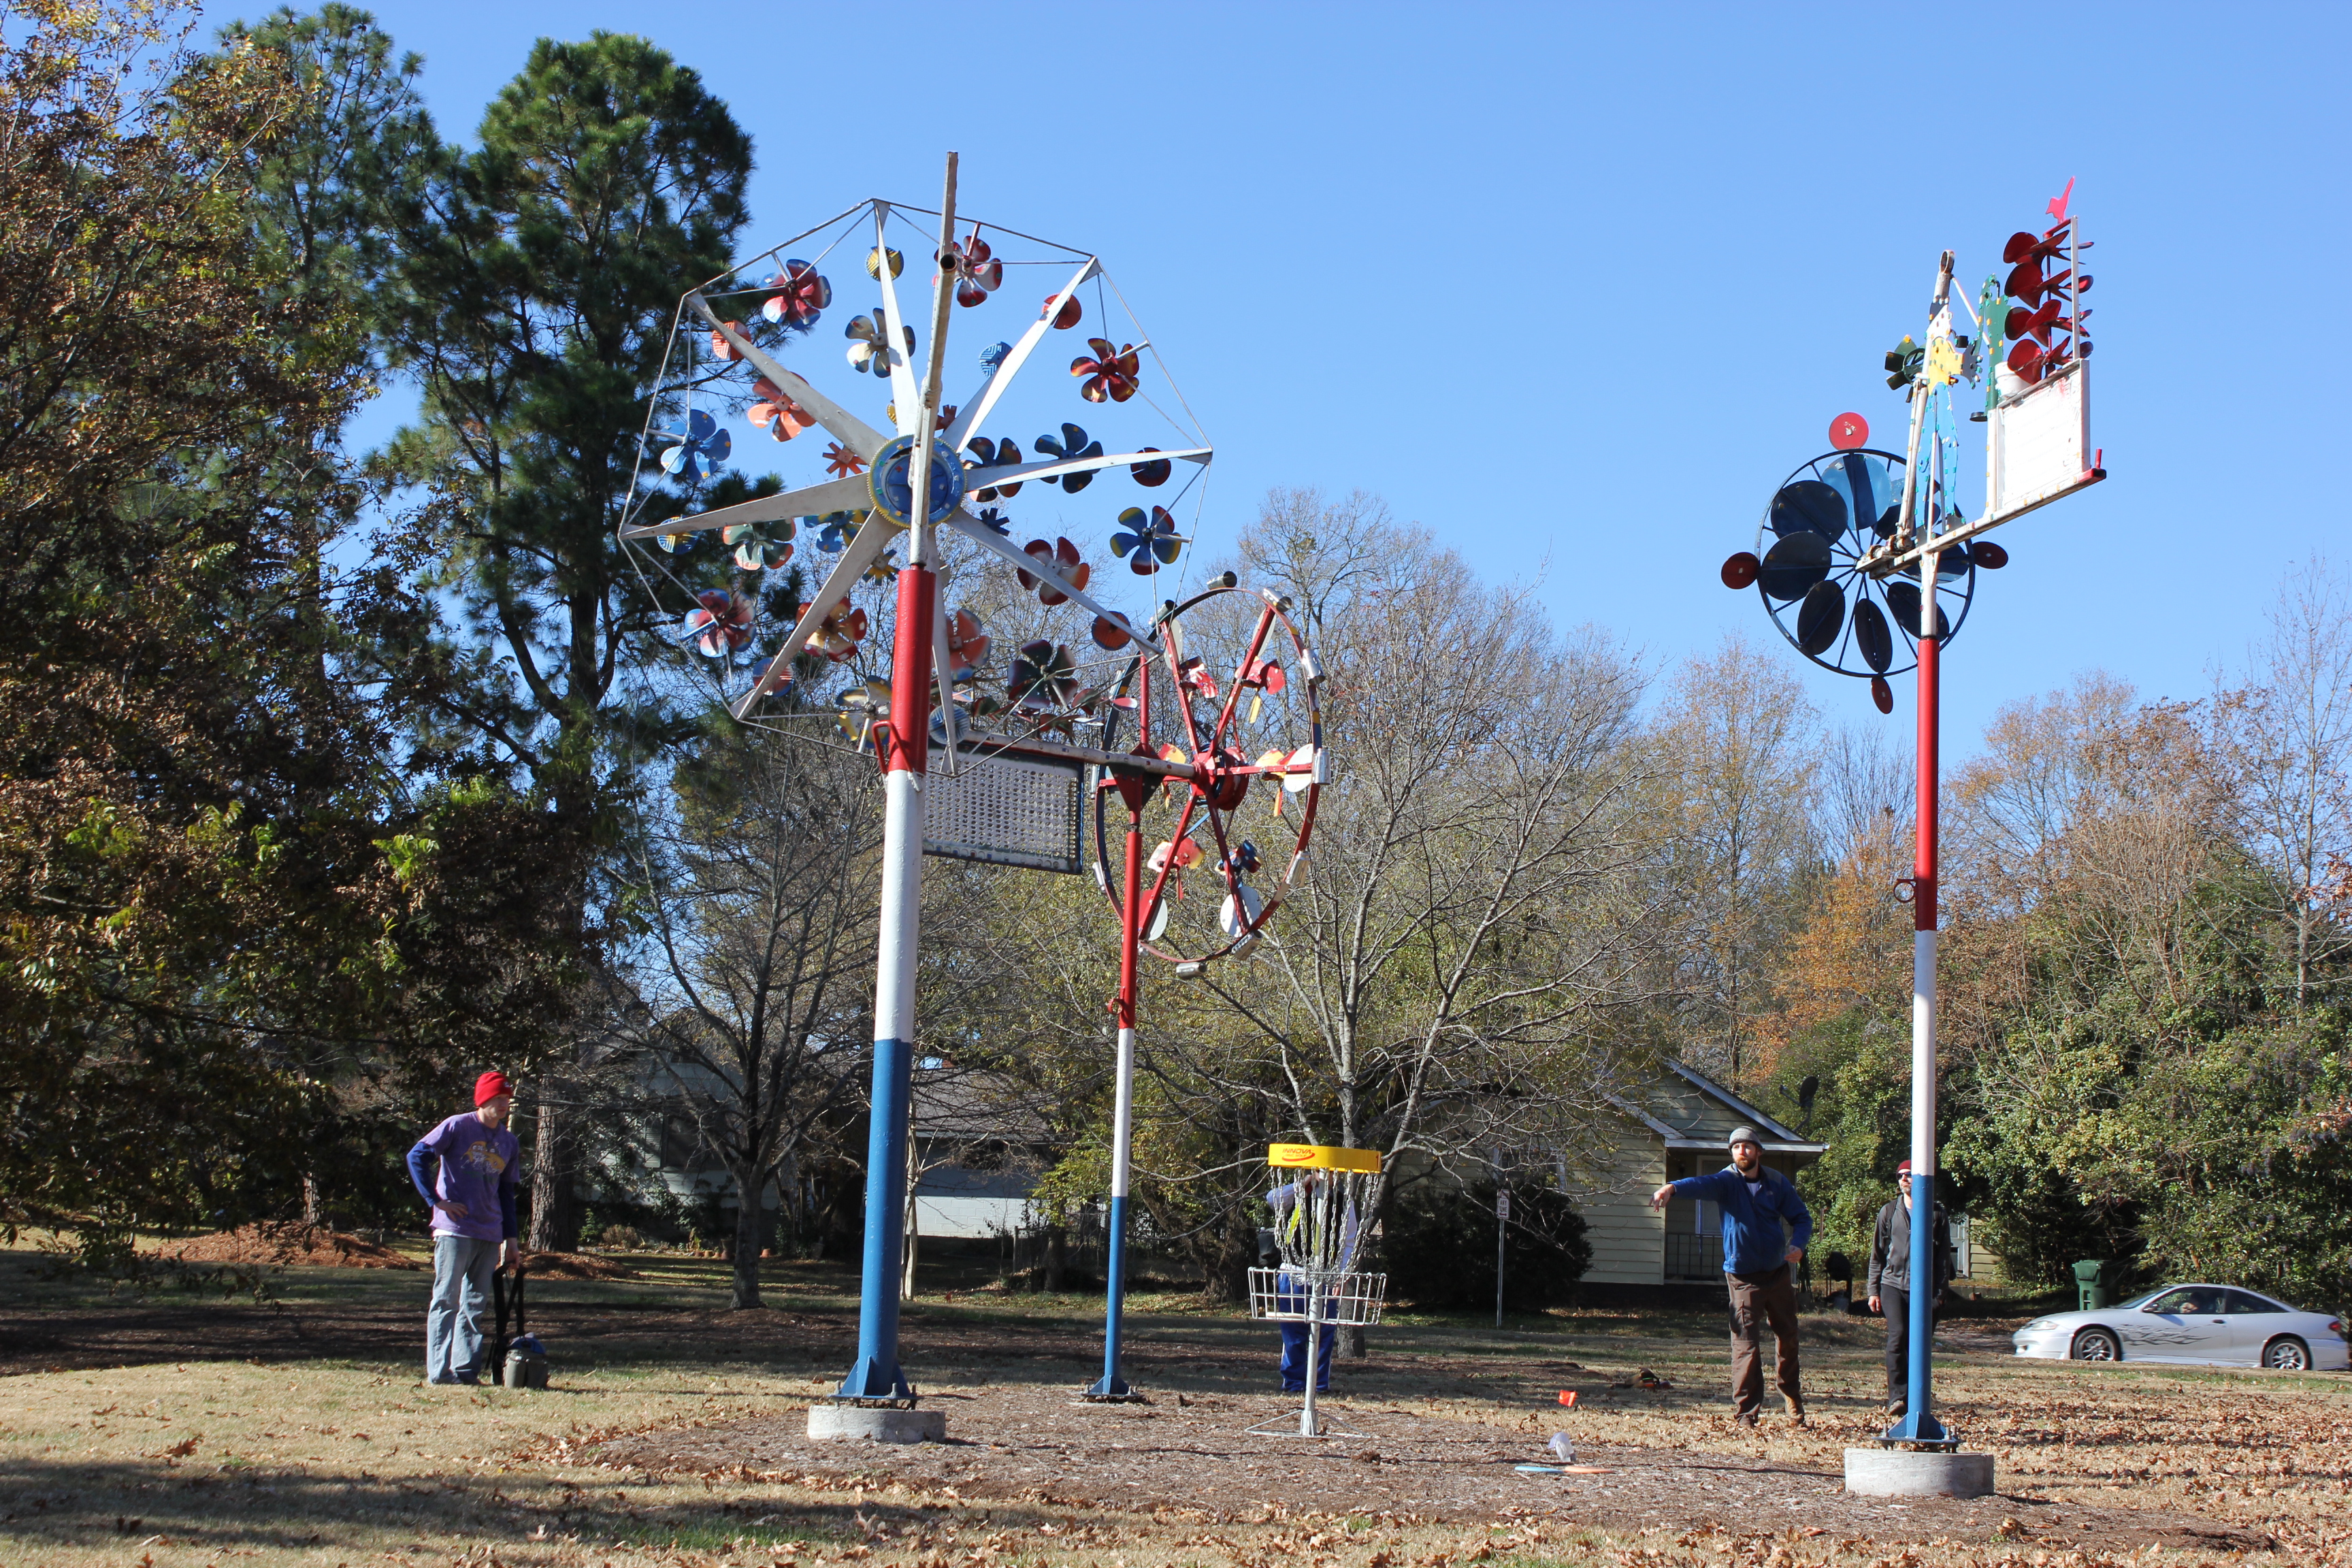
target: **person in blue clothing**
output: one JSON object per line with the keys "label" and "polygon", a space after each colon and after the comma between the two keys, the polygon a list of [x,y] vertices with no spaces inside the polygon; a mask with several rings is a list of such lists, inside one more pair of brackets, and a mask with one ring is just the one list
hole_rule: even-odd
{"label": "person in blue clothing", "polygon": [[1776,1342],[1776,1382],[1793,1423],[1806,1425],[1801,1383],[1793,1266],[1801,1261],[1814,1227],[1810,1212],[1790,1178],[1763,1165],[1761,1138],[1752,1126],[1735,1129],[1727,1140],[1732,1163],[1718,1173],[1668,1183],[1653,1193],[1653,1205],[1661,1209],[1675,1195],[1715,1202],[1721,1213],[1727,1285],[1730,1298],[1735,1415],[1740,1425],[1755,1426],[1762,1401],[1761,1336],[1768,1321]]}
{"label": "person in blue clothing", "polygon": [[481,1325],[497,1268],[520,1265],[517,1195],[519,1141],[506,1125],[513,1100],[507,1075],[494,1070],[480,1074],[475,1089],[476,1110],[444,1120],[412,1148],[406,1161],[415,1185],[433,1214],[435,1282],[427,1320],[426,1377],[432,1384],[476,1384],[486,1339]]}

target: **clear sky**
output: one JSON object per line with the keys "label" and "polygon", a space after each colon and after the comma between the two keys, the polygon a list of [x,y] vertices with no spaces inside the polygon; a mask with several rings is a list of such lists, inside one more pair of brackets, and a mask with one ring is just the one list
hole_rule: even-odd
{"label": "clear sky", "polygon": [[1796,670],[1832,719],[1907,725],[1908,680],[1893,720],[1878,721],[1862,683],[1811,670],[1717,574],[1789,471],[1825,450],[1832,416],[1854,409],[1899,451],[1905,407],[1879,370],[1885,349],[1921,327],[1938,250],[1952,247],[1969,292],[2070,177],[2093,257],[2094,434],[2112,479],[2002,531],[2012,566],[1982,578],[1978,605],[1947,660],[1948,735],[1963,752],[1997,706],[2103,667],[2155,696],[2193,697],[2254,637],[2283,571],[2316,552],[2347,563],[2341,329],[2319,305],[2347,273],[2352,10],[2339,5],[1946,6],[1747,5],[774,5],[394,0],[374,8],[398,44],[425,56],[423,86],[445,135],[463,140],[537,37],[635,30],[697,68],[755,138],[752,251],[871,195],[935,206],[945,148],[961,152],[965,210],[1101,254],[1217,446],[1202,545],[1213,552],[1275,485],[1368,489],[1440,533],[1485,574],[1537,574],[1561,621],[1603,625],[1664,664],[1711,647],[1732,627]]}

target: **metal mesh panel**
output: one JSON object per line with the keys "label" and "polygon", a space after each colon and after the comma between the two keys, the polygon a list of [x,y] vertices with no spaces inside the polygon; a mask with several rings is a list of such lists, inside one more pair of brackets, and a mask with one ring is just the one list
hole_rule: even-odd
{"label": "metal mesh panel", "polygon": [[[1386,1278],[1384,1274],[1346,1273],[1328,1279],[1322,1310],[1317,1321],[1353,1325],[1377,1325],[1382,1312]],[[1260,1321],[1308,1321],[1311,1302],[1307,1286],[1296,1276],[1286,1277],[1280,1269],[1255,1268],[1248,1270],[1251,1317]]]}
{"label": "metal mesh panel", "polygon": [[925,783],[925,853],[945,857],[1076,874],[1084,869],[1081,855],[1082,765],[1023,757],[966,754],[959,758],[959,774],[947,776],[941,752],[934,747]]}

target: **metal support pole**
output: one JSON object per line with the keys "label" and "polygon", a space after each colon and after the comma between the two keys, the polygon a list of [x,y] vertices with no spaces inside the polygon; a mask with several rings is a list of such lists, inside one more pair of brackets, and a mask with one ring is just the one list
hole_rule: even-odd
{"label": "metal support pole", "polygon": [[1320,1336],[1325,1280],[1320,1276],[1302,1270],[1300,1278],[1307,1289],[1306,1373],[1300,1429],[1300,1435],[1312,1437],[1319,1435],[1316,1407],[1320,1353]]}
{"label": "metal support pole", "polygon": [[[925,390],[909,469],[909,534],[906,564],[899,570],[893,647],[891,711],[881,758],[886,785],[886,814],[878,928],[874,1058],[857,1357],[835,1397],[912,1401],[915,1394],[900,1370],[898,1345],[908,1167],[919,911],[933,626],[937,613],[936,531],[929,525],[930,440],[938,396],[937,369],[943,345],[935,331],[930,384]],[[941,218],[941,249],[952,239],[957,156],[949,153]],[[934,290],[953,286],[943,264]]]}
{"label": "metal support pole", "polygon": [[1122,904],[1122,942],[1119,989],[1114,1010],[1118,1031],[1118,1052],[1108,1223],[1104,1370],[1102,1377],[1086,1391],[1088,1398],[1127,1399],[1134,1393],[1120,1374],[1128,1206],[1130,1175],[1133,1079],[1138,990],[1138,958],[1142,920],[1141,871],[1142,857],[1139,816],[1131,812],[1125,845]]}

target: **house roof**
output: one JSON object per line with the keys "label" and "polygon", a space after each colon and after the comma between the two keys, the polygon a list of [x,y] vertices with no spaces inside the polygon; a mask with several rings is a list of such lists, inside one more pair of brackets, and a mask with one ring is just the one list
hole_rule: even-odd
{"label": "house roof", "polygon": [[1663,1064],[1666,1070],[1654,1079],[1639,1103],[1612,1095],[1611,1102],[1658,1137],[1668,1149],[1722,1151],[1728,1134],[1743,1123],[1752,1125],[1765,1134],[1763,1146],[1768,1152],[1816,1156],[1825,1152],[1828,1145],[1809,1140],[1717,1082],[1681,1063],[1670,1060]]}

